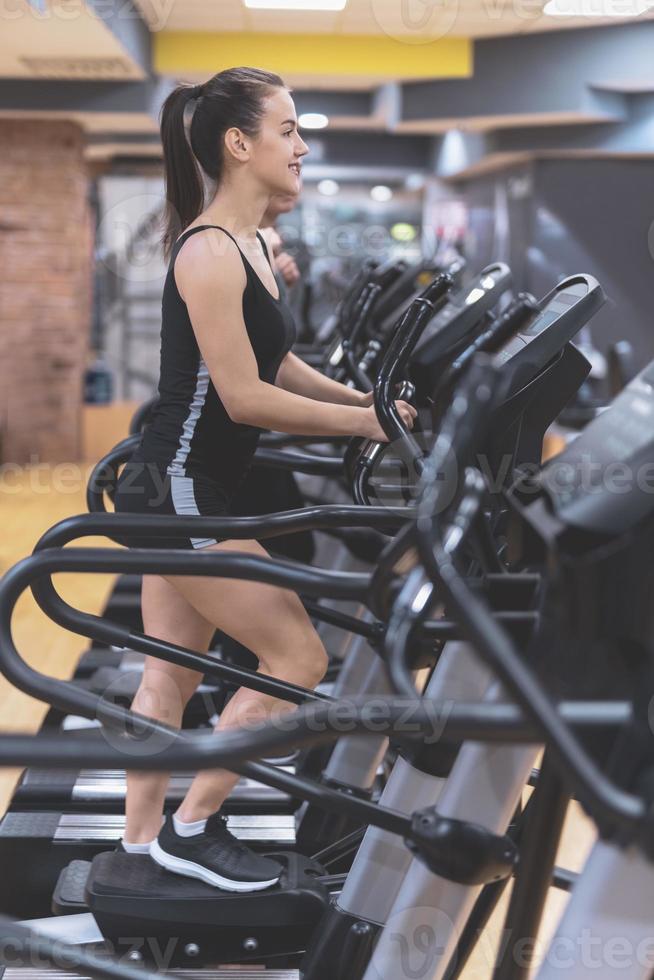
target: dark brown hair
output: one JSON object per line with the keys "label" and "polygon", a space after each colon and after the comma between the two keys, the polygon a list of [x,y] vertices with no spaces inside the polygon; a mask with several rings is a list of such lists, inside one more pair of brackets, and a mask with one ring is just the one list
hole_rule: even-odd
{"label": "dark brown hair", "polygon": [[[163,149],[166,203],[163,242],[164,253],[167,258],[179,234],[202,212],[204,204],[204,184],[199,167],[218,184],[221,180],[223,168],[223,136],[229,128],[236,127],[252,138],[257,136],[264,113],[264,100],[274,87],[286,87],[278,75],[259,69],[242,67],[224,70],[199,86],[179,86],[165,99],[160,116],[160,126]],[[192,99],[197,99],[187,140],[184,123],[185,109]]]}

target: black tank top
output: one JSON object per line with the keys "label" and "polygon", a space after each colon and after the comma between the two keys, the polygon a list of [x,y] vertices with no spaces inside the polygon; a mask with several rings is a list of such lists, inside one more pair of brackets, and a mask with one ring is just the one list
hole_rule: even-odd
{"label": "black tank top", "polygon": [[[204,225],[187,229],[174,245],[163,290],[159,395],[159,403],[133,459],[158,464],[171,475],[207,477],[217,482],[231,497],[253,458],[261,429],[231,420],[214,386],[200,352],[186,305],[179,293],[174,276],[174,263],[180,248],[190,235],[208,228],[218,228],[231,238],[241,255],[248,280],[242,297],[244,321],[256,359],[260,378],[273,385],[279,366],[295,341],[295,327],[291,311],[282,300],[276,300],[264,285],[231,234],[218,226]],[[265,244],[257,232],[265,254],[270,262]],[[220,329],[220,316],[217,310],[216,329]]]}

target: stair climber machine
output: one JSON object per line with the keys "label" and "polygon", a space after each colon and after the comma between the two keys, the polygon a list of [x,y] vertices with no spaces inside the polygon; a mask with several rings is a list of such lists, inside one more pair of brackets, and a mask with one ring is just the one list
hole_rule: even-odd
{"label": "stair climber machine", "polygon": [[[493,589],[461,571],[460,557],[488,488],[475,465],[498,406],[507,398],[507,375],[496,365],[474,365],[442,426],[432,454],[424,468],[411,544],[421,561],[402,582],[383,589],[388,570],[378,579],[372,605],[392,603],[385,650],[396,687],[411,699],[385,701],[387,733],[407,738],[397,710],[414,706],[414,731],[434,734],[434,719],[440,720],[438,744],[449,744],[454,763],[436,807],[422,799],[410,819],[400,811],[365,804],[372,827],[403,836],[415,856],[396,903],[393,919],[370,950],[373,931],[362,922],[339,950],[349,972],[321,974],[309,957],[302,967],[303,977],[338,976],[415,977],[410,954],[419,952],[424,977],[455,975],[460,963],[449,964],[457,936],[485,882],[502,883],[518,866],[507,936],[534,937],[570,786],[598,823],[601,839],[578,881],[555,940],[577,955],[574,977],[614,976],[583,956],[583,931],[596,930],[605,950],[616,935],[627,937],[633,965],[624,975],[642,980],[652,972],[645,955],[652,928],[645,913],[654,891],[650,826],[651,742],[644,691],[650,689],[651,597],[640,559],[651,554],[653,499],[640,481],[632,485],[627,502],[600,478],[592,495],[583,481],[584,461],[589,458],[606,473],[614,447],[634,475],[651,462],[653,448],[654,366],[650,366],[560,459],[519,479],[506,495],[512,516],[512,563],[537,566],[542,626],[520,651],[489,601]],[[435,621],[452,635],[460,622],[477,652],[472,667],[484,662],[498,679],[482,702],[453,704],[426,691],[419,703],[407,653],[425,627],[436,592],[454,619]],[[304,707],[293,735],[269,728],[258,733],[232,733],[219,740],[168,731],[143,720],[164,742],[145,764],[152,768],[226,764],[248,769],[241,762],[307,737],[316,739],[321,708]],[[98,561],[98,550],[55,551],[43,550],[8,573],[0,587],[0,652],[3,674],[42,697],[49,682],[51,696],[86,711],[90,702],[63,682],[42,678],[23,663],[10,637],[11,610],[24,587],[59,570]],[[127,743],[125,710],[116,706],[104,714],[108,740],[64,745],[63,738],[1,737],[0,761],[10,765],[34,759],[54,765],[67,764],[61,753],[107,765]],[[488,816],[502,808],[510,817],[513,800],[497,800],[511,785],[498,763],[526,774],[524,754],[541,742],[547,750],[527,821],[517,842],[488,824]],[[61,946],[58,950],[89,975],[128,978],[128,968]],[[144,879],[132,873],[125,880],[124,928],[134,937],[138,920],[126,918],[132,909],[142,917],[147,898],[131,893]],[[440,476],[449,451],[461,460],[465,479],[455,500]],[[524,955],[500,957],[493,977],[526,977]],[[190,884],[178,897],[178,907],[192,904],[199,915],[211,897],[198,895]],[[563,673],[549,662],[551,636],[563,630]],[[323,792],[323,806],[361,809],[363,802]],[[288,563],[263,561],[271,578],[293,579]],[[510,571],[503,591],[524,590],[525,573]],[[560,960],[546,958],[538,977],[560,976]],[[340,574],[321,587],[343,594],[348,576]],[[469,812],[458,814],[464,776],[468,772]],[[600,758],[588,752],[589,735],[602,734]],[[264,974],[276,978],[298,976],[291,967],[280,967]],[[152,898],[154,915],[166,912],[165,892]],[[621,666],[622,701],[615,701],[615,664]],[[186,944],[184,956],[202,960],[202,947]],[[222,574],[234,575],[235,565],[211,558]],[[250,918],[249,952],[262,934]],[[418,872],[433,893],[416,895]],[[484,780],[485,765],[496,760],[495,780]],[[163,554],[177,573],[183,561],[174,553]],[[100,899],[110,904],[111,883],[105,877]],[[579,701],[560,701],[556,689],[575,693]],[[176,921],[164,935],[186,938]],[[103,855],[104,859],[146,860],[134,855]],[[131,947],[131,960],[154,950]],[[24,926],[17,926],[18,941],[26,942]],[[486,759],[474,758],[487,740]],[[11,936],[11,926],[0,923],[1,934]],[[239,571],[258,563],[246,557]],[[610,609],[604,600],[607,594],[617,596]],[[381,717],[367,709],[367,722]],[[38,939],[47,957],[48,940]],[[365,707],[351,719],[364,720]],[[133,763],[140,750],[130,745]],[[554,467],[564,465],[562,481]],[[229,936],[219,953],[230,949]],[[412,903],[404,892],[411,884]]]}
{"label": "stair climber machine", "polygon": [[[126,783],[124,770],[73,770],[59,772],[28,768],[18,787],[8,813],[0,823],[0,857],[10,872],[0,884],[0,909],[23,915],[45,914],[59,871],[72,859],[90,860],[95,854],[112,847],[122,834]],[[348,830],[318,808],[305,806],[299,815],[294,813],[294,803],[287,793],[243,778],[229,802],[230,829],[256,848],[299,846],[307,855],[321,850]],[[328,747],[303,752],[301,767],[306,773],[321,772],[329,784],[354,787],[367,796],[377,791],[377,772],[387,742],[382,738],[341,740],[330,758]],[[356,631],[334,693],[337,698],[350,694],[384,694],[388,685],[372,647],[379,642],[376,623],[339,617],[337,611],[321,606],[316,615]],[[471,322],[483,323],[496,297],[488,268],[470,285],[468,302],[462,305],[458,292],[439,301],[440,309],[426,326],[424,337],[441,333],[446,350],[471,331]],[[118,694],[120,702],[126,705],[138,682],[143,657],[128,646],[120,670],[103,667],[91,687],[97,693]],[[196,720],[203,712],[207,720],[225,682],[208,676],[197,697]],[[27,856],[39,854],[40,887],[21,887],[19,870]],[[177,772],[171,779],[167,807],[176,807],[186,791],[191,777]],[[96,668],[103,655],[119,654],[118,649],[94,648],[82,660]],[[110,466],[105,459],[97,468],[106,483],[116,479],[115,458]],[[498,264],[493,271],[493,281],[505,285],[511,280],[507,267]],[[103,509],[102,494],[95,489],[89,496],[92,509]],[[334,854],[335,867],[341,869],[348,856]],[[291,772],[296,759],[277,760]],[[387,385],[381,399],[390,397],[391,388]],[[189,706],[185,723],[191,719],[193,704]],[[85,719],[67,719],[78,724]],[[103,486],[99,479],[92,486]]]}
{"label": "stair climber machine", "polygon": [[[574,336],[574,320],[590,316],[601,300],[601,293],[597,284],[588,277],[574,277],[559,287],[564,296],[576,296],[574,303],[561,302],[560,296],[549,295],[541,304],[537,313],[533,311],[526,329],[522,317],[516,320],[516,327],[521,326],[522,336],[530,336],[528,341],[521,340],[514,348],[515,354],[508,357],[504,348],[495,356],[502,369],[502,375],[506,380],[506,395],[503,405],[510,402],[521,389],[516,379],[520,377],[522,386],[531,383],[536,375],[543,372],[543,364],[539,364],[539,356],[546,366],[551,359],[552,348],[561,352],[561,346],[566,344],[568,335]],[[115,860],[138,857],[133,855],[105,854],[95,859],[87,885],[87,897],[97,919],[103,923],[105,932],[110,933],[117,928],[116,914],[119,918],[127,907],[126,902],[130,897],[129,888],[126,895],[124,889],[124,869],[112,879],[112,874],[116,869]],[[64,705],[68,710],[72,706],[85,709],[79,713],[85,714],[94,713],[101,704],[104,722],[120,718],[123,723],[128,716],[124,709],[117,705],[108,704],[90,693],[77,690],[43,678],[28,669],[21,663],[19,668],[12,653],[9,667],[5,664],[7,675],[21,686],[29,685],[30,692],[34,694],[38,690],[43,697],[48,690],[48,700]],[[114,628],[108,627],[100,621],[69,609],[58,598],[51,586],[42,579],[34,588],[40,602],[52,613],[53,609],[52,605],[53,599],[56,607],[54,618],[63,625],[73,626],[76,631],[105,638],[114,632]],[[148,903],[139,902],[137,893],[130,896],[135,900],[139,909],[138,914],[135,906],[130,906],[130,917],[133,927],[138,921],[148,936],[156,929],[161,917],[166,918],[163,908],[159,905],[154,910],[151,905],[149,914],[145,907]],[[271,772],[271,767],[262,767],[259,763],[253,770],[251,766],[247,767],[246,774],[256,774],[259,778],[263,777],[274,785],[286,788],[292,785],[297,786],[298,780],[276,770]],[[121,563],[130,567],[130,560],[134,564],[134,560],[144,563],[146,552],[123,555],[118,559],[115,552],[109,554],[95,551],[93,555],[98,555],[98,563],[92,566],[97,570],[100,565],[105,571],[107,562],[112,568],[120,567]],[[178,931],[186,935],[188,929],[197,937],[203,936],[204,956],[211,950],[216,950],[211,945],[211,937],[203,934],[202,920],[198,919],[198,905],[194,906],[195,914],[178,926]],[[165,651],[165,658],[197,667],[205,659],[188,651],[168,647]],[[253,953],[259,949],[259,955],[265,956],[275,951],[274,936],[265,941],[265,929],[262,924],[259,934],[261,941],[257,940],[256,948],[250,944],[245,950]],[[384,823],[380,823],[371,815],[378,812],[368,803],[348,797],[348,805],[346,809],[358,809],[360,813],[366,812],[371,824],[384,827]],[[54,561],[68,561],[72,558],[74,553],[69,549],[62,551],[48,549],[34,559],[52,556]],[[56,533],[48,538],[42,545],[60,543],[79,535],[79,531],[70,527],[71,522],[65,522],[68,526],[69,535],[59,533],[59,541]],[[318,795],[321,805],[325,807],[325,800],[332,800],[337,796],[341,802],[344,794],[323,786]],[[161,643],[132,636],[143,649],[160,653]],[[98,518],[79,518],[75,521],[87,521],[85,533],[95,533],[103,527]],[[558,349],[553,341],[549,344],[543,342],[541,335],[547,329],[558,330]],[[166,561],[169,556],[172,564],[177,563],[174,568],[181,567],[182,559],[178,554],[157,552],[158,559]],[[348,584],[352,590],[362,590],[362,576],[350,576],[340,576],[349,579]],[[229,948],[235,956],[234,943],[229,947],[228,938],[220,929],[219,948],[223,952]],[[376,576],[366,578],[366,588],[370,588],[376,581],[377,589],[384,580],[384,574]],[[381,515],[369,511],[368,517],[382,518],[388,523],[395,515],[388,511]],[[115,522],[120,520],[121,526],[120,533],[123,534],[123,526],[128,530],[129,517],[111,518]],[[306,569],[310,583],[309,588],[315,585],[316,572],[312,569]],[[532,343],[536,345],[534,352],[526,357],[523,350]],[[397,548],[390,546],[390,557],[395,565],[397,556]],[[438,623],[438,627],[447,626],[439,632],[441,637],[449,635],[447,624]],[[251,522],[247,522],[249,527],[242,529],[242,537],[252,533]],[[181,531],[184,519],[174,518],[179,525],[174,528],[175,532]],[[332,589],[327,588],[327,592],[333,591],[337,577],[332,572],[331,579]],[[199,955],[196,949],[197,944],[190,940],[185,946],[196,950],[195,955]],[[310,512],[302,511],[298,516],[306,522]],[[221,907],[223,913],[227,913],[231,907],[224,903]],[[223,573],[233,577],[234,563],[232,567]],[[411,437],[406,431],[403,438],[409,445]],[[226,922],[222,913],[217,921],[215,917],[210,921]],[[214,519],[202,519],[211,524],[215,534]],[[346,591],[345,586],[341,585],[337,595],[341,595]],[[434,634],[428,630],[427,635],[431,645]],[[237,935],[232,929],[231,937],[233,941],[237,942]],[[522,404],[530,406],[530,399],[523,399]],[[212,560],[217,557],[223,559],[228,556],[207,556]],[[577,306],[576,314],[570,312],[572,306]],[[541,320],[541,330],[536,329],[536,323]],[[241,560],[243,556],[229,556],[230,559],[237,558]],[[301,590],[306,591],[308,587],[306,581]],[[161,899],[161,889],[154,889]],[[276,894],[276,900],[279,907],[280,894]],[[378,610],[381,608],[377,600],[374,607]],[[264,679],[258,678],[256,682],[259,686]],[[417,340],[417,331],[414,331],[413,340]],[[189,911],[194,903],[190,902],[187,907]],[[505,417],[510,417],[511,413],[507,413],[505,408]],[[407,354],[407,344],[402,353]],[[147,726],[157,726],[148,721]],[[93,749],[93,742],[89,742],[89,747]],[[97,881],[102,882],[96,890]],[[170,518],[165,524],[168,529]],[[153,532],[157,521],[152,524]],[[140,890],[135,883],[136,893]],[[406,797],[403,802],[405,807],[407,803]],[[51,687],[56,683],[56,691]],[[289,869],[294,864],[290,860]],[[505,341],[508,345],[514,341]],[[271,679],[265,679],[266,685]],[[234,533],[231,525],[230,534]],[[171,738],[170,731],[166,737]],[[513,414],[517,411],[514,405]],[[415,686],[412,695],[415,697]],[[383,411],[379,415],[384,418]],[[562,358],[556,359],[562,363]],[[154,917],[154,923],[149,917]],[[405,520],[408,512],[404,513]],[[281,941],[279,934],[276,938]],[[529,309],[522,312],[529,313]],[[529,372],[526,365],[530,365]]]}
{"label": "stair climber machine", "polygon": [[[52,889],[62,868],[72,859],[91,859],[94,855],[115,845],[123,830],[126,783],[125,770],[27,769],[17,789],[8,812],[0,823],[0,855],[7,872],[0,882],[0,909],[24,916],[44,914],[50,907]],[[351,829],[310,806],[295,814],[298,803],[287,791],[244,776],[226,806],[231,831],[258,849],[299,846],[307,855],[323,849]],[[380,625],[322,606],[312,606],[313,617],[335,623],[366,644],[351,652],[333,696],[363,693],[370,688],[383,695],[389,687],[374,650],[380,643]],[[290,775],[297,765],[306,772],[324,772],[325,781],[332,780],[367,798],[378,791],[377,772],[386,747],[384,738],[368,738],[364,750],[347,757],[343,754],[330,762],[324,750],[317,751],[317,761],[309,751],[299,761],[292,757],[275,761]],[[206,678],[217,690],[221,684],[234,688],[253,674],[212,658]],[[140,635],[124,625],[94,638],[97,643],[129,649],[131,658],[150,649],[128,639]],[[429,287],[413,314],[430,315],[444,303],[450,283],[444,276]],[[108,688],[86,682],[82,688],[127,706],[120,680],[132,672],[118,671]],[[175,772],[168,788],[166,808],[175,809],[187,791],[192,776]],[[24,860],[38,856],[38,882],[25,882],[20,873]],[[59,529],[69,538],[87,533],[84,518],[76,535],[74,522],[66,521]],[[115,515],[98,515],[102,527],[114,528]],[[46,536],[41,547],[61,541],[61,535],[53,528],[54,538]],[[257,524],[252,519],[243,523],[249,536]],[[347,860],[348,849],[341,856],[337,847],[334,862]],[[367,526],[387,526],[378,519]]]}

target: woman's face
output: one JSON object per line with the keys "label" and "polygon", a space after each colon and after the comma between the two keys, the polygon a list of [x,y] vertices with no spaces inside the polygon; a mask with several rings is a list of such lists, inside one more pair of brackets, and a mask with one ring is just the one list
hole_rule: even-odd
{"label": "woman's face", "polygon": [[298,133],[295,107],[289,92],[282,88],[275,88],[265,101],[265,113],[262,120],[259,134],[253,143],[251,160],[257,174],[272,195],[298,195],[301,187],[301,160],[308,152],[308,148]]}

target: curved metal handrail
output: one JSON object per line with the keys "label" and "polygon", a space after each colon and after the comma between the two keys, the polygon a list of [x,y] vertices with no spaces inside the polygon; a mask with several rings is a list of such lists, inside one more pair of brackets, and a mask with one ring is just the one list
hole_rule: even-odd
{"label": "curved metal handrail", "polygon": [[[89,572],[124,570],[160,572],[174,559],[178,573],[198,574],[198,560],[205,566],[210,558],[208,574],[267,582],[296,590],[306,596],[354,599],[372,605],[370,575],[319,570],[296,562],[229,553],[134,549],[118,552],[111,549],[64,549],[64,545],[87,535],[119,535],[129,538],[130,532],[140,537],[200,534],[204,536],[238,539],[267,538],[294,531],[350,527],[402,526],[414,514],[398,508],[391,513],[383,508],[361,508],[339,505],[328,505],[254,518],[188,517],[101,514],[81,515],[63,520],[45,532],[35,547],[35,554],[59,554],[66,567],[77,557]],[[210,656],[150,637],[129,627],[77,609],[65,601],[55,588],[50,575],[39,575],[31,583],[32,592],[39,606],[49,618],[64,628],[102,644],[125,647],[295,703],[325,697],[314,692],[248,669],[221,662]]]}

